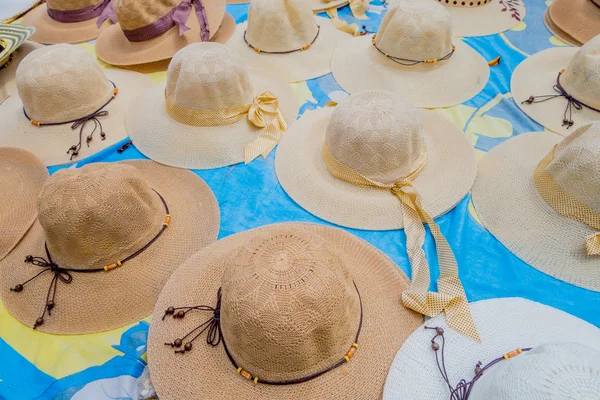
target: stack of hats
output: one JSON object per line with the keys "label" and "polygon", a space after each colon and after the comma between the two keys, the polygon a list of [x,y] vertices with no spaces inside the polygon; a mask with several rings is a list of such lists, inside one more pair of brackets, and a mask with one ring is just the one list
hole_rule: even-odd
{"label": "stack of hats", "polygon": [[563,41],[574,46],[581,46],[596,36],[600,34],[600,0],[555,0],[549,7],[544,16],[544,22],[550,31]]}

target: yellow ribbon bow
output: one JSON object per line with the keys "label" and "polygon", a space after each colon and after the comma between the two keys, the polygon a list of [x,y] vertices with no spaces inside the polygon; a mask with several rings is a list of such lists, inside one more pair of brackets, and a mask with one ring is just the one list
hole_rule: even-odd
{"label": "yellow ribbon bow", "polygon": [[[348,24],[347,22],[339,18],[336,7],[332,7],[325,10],[325,11],[332,21],[332,23],[336,29],[350,34],[354,36],[360,36],[365,34],[365,32],[361,32],[360,27],[355,23]],[[349,4],[353,15],[356,18],[365,20],[369,18],[366,15],[366,8],[364,0],[350,0]]]}
{"label": "yellow ribbon bow", "polygon": [[600,233],[596,233],[594,234],[588,235],[586,238],[585,247],[586,245],[586,251],[588,255],[600,255]]}

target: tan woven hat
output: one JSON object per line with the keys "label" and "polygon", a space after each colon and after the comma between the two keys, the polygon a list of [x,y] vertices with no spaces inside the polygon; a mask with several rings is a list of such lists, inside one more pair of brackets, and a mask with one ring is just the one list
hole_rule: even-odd
{"label": "tan woven hat", "polygon": [[16,87],[15,78],[16,70],[22,59],[31,52],[42,45],[26,40],[35,32],[35,28],[31,27],[25,27],[20,25],[0,24],[0,62],[0,105],[9,95],[16,94]]}
{"label": "tan woven hat", "polygon": [[545,14],[545,22],[550,31],[562,40],[568,43],[576,46],[580,46],[600,34],[600,0],[555,0],[550,6]]}
{"label": "tan woven hat", "polygon": [[309,0],[252,0],[248,10],[248,21],[239,25],[236,32],[227,44],[239,55],[248,68],[279,76],[287,82],[295,82],[315,78],[331,72],[330,65],[331,55],[336,45],[346,40],[353,40],[348,34],[335,28],[329,19],[314,16]]}
{"label": "tan woven hat", "polygon": [[48,172],[46,168],[33,154],[21,149],[6,147],[0,147],[0,193],[2,193],[2,201],[0,205],[0,221],[2,221],[2,228],[0,232],[0,261],[8,254],[21,239],[34,222],[37,216],[37,209],[36,205],[37,197],[44,183],[48,177]]}
{"label": "tan woven hat", "polygon": [[559,142],[560,137],[549,133],[532,133],[520,135],[494,148],[480,161],[477,179],[472,192],[473,203],[482,222],[505,246],[520,258],[535,268],[556,278],[590,290],[600,291],[600,233],[600,211],[599,205],[600,185],[600,122],[580,128]]}
{"label": "tan woven hat", "polygon": [[[408,286],[408,279],[388,257],[369,244],[342,230],[321,225],[288,223],[271,225],[230,236],[213,244],[191,258],[174,273],[160,295],[151,324],[148,343],[148,357],[151,377],[160,399],[204,398],[283,399],[381,399],[384,382],[391,360],[406,338],[423,321],[420,316],[403,307],[400,301],[401,294]],[[208,331],[200,333],[201,328],[187,337],[183,336],[205,321]]]}
{"label": "tan woven hat", "polygon": [[19,96],[12,96],[0,105],[0,113],[3,117],[3,122],[0,126],[0,143],[7,146],[19,147],[32,152],[47,165],[58,165],[81,160],[118,142],[126,137],[124,114],[129,103],[140,93],[152,85],[152,79],[136,72],[113,69],[103,70],[91,54],[79,46],[63,44],[36,49],[21,63],[17,72],[16,82]]}
{"label": "tan woven hat", "polygon": [[44,332],[63,334],[81,334],[109,330],[132,323],[150,314],[162,287],[176,267],[198,250],[216,240],[219,227],[219,209],[212,190],[192,172],[168,167],[149,161],[89,164],[79,169],[62,169],[49,178],[38,199],[39,220],[0,265],[0,298],[10,313],[21,322]]}
{"label": "tan woven hat", "polygon": [[580,48],[553,48],[542,51],[524,60],[514,71],[511,80],[511,91],[515,102],[523,112],[540,124],[564,136],[570,133],[579,127],[600,119],[600,34]]}
{"label": "tan woven hat", "polygon": [[485,86],[489,78],[489,66],[482,56],[462,41],[453,38],[451,17],[443,7],[431,0],[415,2],[411,0],[405,0],[392,7],[385,16],[376,35],[366,35],[340,44],[334,52],[331,64],[334,77],[343,89],[352,94],[365,90],[389,90],[404,94],[418,107],[434,108],[451,106],[462,103],[477,95]]}
{"label": "tan woven hat", "polygon": [[248,71],[241,59],[225,46],[217,43],[199,43],[186,46],[174,56],[169,66],[166,85],[155,86],[132,103],[126,118],[127,132],[139,150],[148,157],[161,163],[182,168],[201,169],[215,168],[238,163],[243,161],[247,163],[260,155],[267,156],[278,142],[290,123],[296,119],[298,106],[294,93],[287,83],[260,72]]}

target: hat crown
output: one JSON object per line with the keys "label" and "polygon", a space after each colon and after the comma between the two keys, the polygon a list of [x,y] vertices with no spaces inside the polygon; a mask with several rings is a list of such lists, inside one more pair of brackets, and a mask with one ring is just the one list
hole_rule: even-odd
{"label": "hat crown", "polygon": [[319,29],[312,10],[312,3],[307,0],[281,0],[277,1],[267,0],[253,0],[250,4],[248,11],[248,25],[246,33],[246,40],[255,48],[265,51],[277,52],[297,50],[304,46],[311,44],[317,35]]}
{"label": "hat crown", "polygon": [[167,78],[166,95],[173,104],[189,109],[207,109],[214,110],[235,107],[252,103],[254,93],[247,70],[242,60],[233,52],[221,44],[208,42],[188,45],[176,53],[169,66]]}
{"label": "hat crown", "polygon": [[156,192],[155,193],[134,166],[122,164],[93,163],[80,168],[60,170],[49,178],[43,188],[38,199],[39,221],[44,231],[47,245],[53,259],[59,266],[82,269],[100,268],[124,259],[147,244],[160,230],[166,214],[165,208]]}
{"label": "hat crown", "polygon": [[330,250],[326,242],[316,235],[293,229],[287,229],[262,233],[253,238],[228,258],[222,280],[221,326],[227,347],[238,365],[260,379],[273,381],[303,378],[326,369],[343,358],[356,338],[360,319],[360,302],[351,277],[339,257]]}
{"label": "hat crown", "polygon": [[594,108],[600,108],[600,34],[586,43],[581,47],[570,61],[564,73],[561,77],[561,83],[568,93],[577,99]]}
{"label": "hat crown", "polygon": [[383,183],[390,183],[409,175],[413,170],[417,161],[424,150],[423,124],[418,111],[404,96],[382,91],[366,91],[351,96],[339,104],[333,112],[326,133],[326,142],[333,156],[339,161],[355,170],[367,178]]}
{"label": "hat crown", "polygon": [[49,9],[65,11],[73,10],[77,10],[89,7],[96,6],[102,3],[105,0],[46,0]]}
{"label": "hat crown", "polygon": [[113,4],[116,18],[123,30],[132,30],[146,26],[156,21],[168,13],[174,8],[177,7],[182,0],[115,0]]}
{"label": "hat crown", "polygon": [[449,12],[441,5],[433,1],[422,1],[402,0],[393,8],[388,11],[383,20],[376,36],[376,44],[379,49],[390,56],[419,61],[431,59],[440,59],[449,54],[452,50],[453,27]]}

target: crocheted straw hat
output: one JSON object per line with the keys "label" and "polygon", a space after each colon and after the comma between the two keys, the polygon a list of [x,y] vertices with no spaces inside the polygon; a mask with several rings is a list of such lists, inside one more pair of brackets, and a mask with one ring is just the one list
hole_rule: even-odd
{"label": "crocheted straw hat", "polygon": [[20,18],[30,10],[39,5],[43,3],[46,0],[4,0],[0,9],[0,23],[10,24]]}
{"label": "crocheted straw hat", "polygon": [[0,147],[0,193],[2,193],[2,201],[0,205],[0,217],[3,227],[0,233],[0,261],[9,253],[25,234],[37,217],[37,210],[36,205],[37,197],[44,183],[48,177],[48,172],[46,168],[33,154],[21,149],[5,147]]}
{"label": "crocheted straw hat", "polygon": [[[219,209],[212,190],[193,172],[163,166],[148,160],[118,163],[93,163],[78,169],[62,169],[49,178],[38,199],[39,219],[18,245],[0,264],[0,297],[10,313],[23,323],[48,333],[69,334],[93,333],[117,328],[134,322],[150,314],[162,287],[176,267],[198,250],[216,240],[219,227]],[[41,325],[35,323],[40,316],[44,320]],[[48,311],[45,306],[50,301],[54,302]],[[47,268],[53,268],[30,280]]]}
{"label": "crocheted straw hat", "polygon": [[[151,376],[158,395],[165,399],[197,398],[290,399],[380,399],[389,364],[407,336],[422,322],[422,318],[400,304],[401,293],[408,287],[408,279],[388,257],[369,244],[342,230],[321,225],[285,223],[267,226],[230,236],[215,243],[192,257],[174,273],[160,295],[150,329],[148,344],[148,357]],[[183,338],[180,349],[164,345],[183,336],[195,327],[214,316],[214,312],[191,310],[183,319],[171,317],[182,309],[165,316],[168,307],[208,305],[219,310],[219,324],[212,320],[212,343],[216,344],[216,332],[224,342],[215,346],[207,345],[206,331],[193,342],[193,350],[176,355],[174,350],[185,350],[189,338]],[[291,380],[306,380],[301,383],[279,385],[266,383]],[[220,288],[221,304],[215,304]],[[328,371],[313,379],[307,378],[324,371]]]}
{"label": "crocheted straw hat", "polygon": [[338,43],[352,39],[348,34],[335,28],[329,19],[314,16],[309,0],[252,0],[248,10],[248,21],[239,25],[237,31],[226,45],[239,55],[248,68],[279,76],[287,82],[295,82],[315,78],[329,73],[331,56],[333,50]]}
{"label": "crocheted straw hat", "polygon": [[407,0],[400,2],[386,14],[376,35],[366,35],[340,44],[334,52],[331,64],[334,77],[343,89],[351,94],[370,89],[395,91],[407,95],[417,107],[446,107],[462,103],[477,95],[485,86],[489,78],[489,66],[482,56],[462,41],[453,38],[453,28],[449,13],[441,6],[430,0],[417,2]]}
{"label": "crocheted straw hat", "polygon": [[225,12],[225,0],[121,0],[114,3],[114,11],[119,24],[109,28],[98,39],[95,44],[96,54],[101,60],[114,65],[133,65],[153,62],[171,58],[179,50],[191,43],[213,40],[223,43],[229,39],[235,30],[235,20]]}
{"label": "crocheted straw hat", "polygon": [[16,94],[16,89],[15,78],[16,70],[22,59],[31,52],[42,46],[34,42],[26,40],[35,32],[35,28],[16,25],[0,24],[0,44],[4,50],[0,51],[0,105],[9,95]]}
{"label": "crocheted straw hat", "polygon": [[[470,381],[474,376],[474,370],[478,362],[482,363],[481,367],[506,354],[516,357],[500,361],[485,371],[480,379],[474,383],[469,400],[510,400],[535,399],[554,400],[597,399],[600,372],[597,357],[600,350],[600,330],[587,322],[564,312],[529,300],[518,298],[507,298],[478,301],[469,305],[482,337],[482,343],[476,343],[447,329],[443,315],[430,320],[423,326],[417,329],[406,341],[396,356],[385,383],[383,400],[416,399],[450,399],[450,391],[438,369],[435,352],[432,348],[432,340],[436,335],[435,330],[424,329],[424,326],[444,328],[444,343],[439,337],[434,341],[444,348],[446,369],[450,383],[454,388],[461,378]],[[520,353],[516,349],[530,348],[534,349]]]}
{"label": "crocheted straw hat", "polygon": [[[248,71],[239,57],[223,45],[215,43],[199,43],[189,45],[175,54],[169,66],[166,85],[157,85],[133,102],[126,116],[127,132],[139,150],[149,158],[167,165],[195,169],[211,169],[250,160],[261,153],[251,150],[255,147],[268,155],[284,132],[280,124],[291,123],[297,118],[298,106],[293,92],[288,84],[260,72]],[[250,155],[246,158],[246,149]]]}
{"label": "crocheted straw hat", "polygon": [[600,34],[600,0],[555,0],[550,6],[545,14],[545,21],[549,30],[563,41],[576,46],[580,46]]}
{"label": "crocheted straw hat", "polygon": [[[580,48],[553,48],[544,50],[529,57],[519,64],[513,73],[511,80],[511,90],[515,103],[531,118],[545,127],[565,136],[579,127],[600,119],[600,34]],[[560,87],[556,86],[558,81]]]}
{"label": "crocheted straw hat", "polygon": [[600,122],[581,128],[559,142],[560,137],[549,133],[532,133],[520,135],[492,149],[479,163],[478,176],[472,191],[473,203],[483,224],[510,250],[533,267],[556,278],[591,290],[600,291],[600,278],[598,271],[600,267],[599,225],[600,165]]}
{"label": "crocheted straw hat", "polygon": [[152,85],[152,79],[136,72],[113,69],[103,70],[93,56],[82,48],[74,45],[63,44],[43,47],[32,52],[19,66],[16,79],[19,96],[12,96],[0,105],[0,113],[3,117],[3,122],[0,126],[0,144],[23,148],[33,153],[47,165],[58,165],[81,160],[114,144],[126,137],[124,114],[127,106],[138,94]]}

